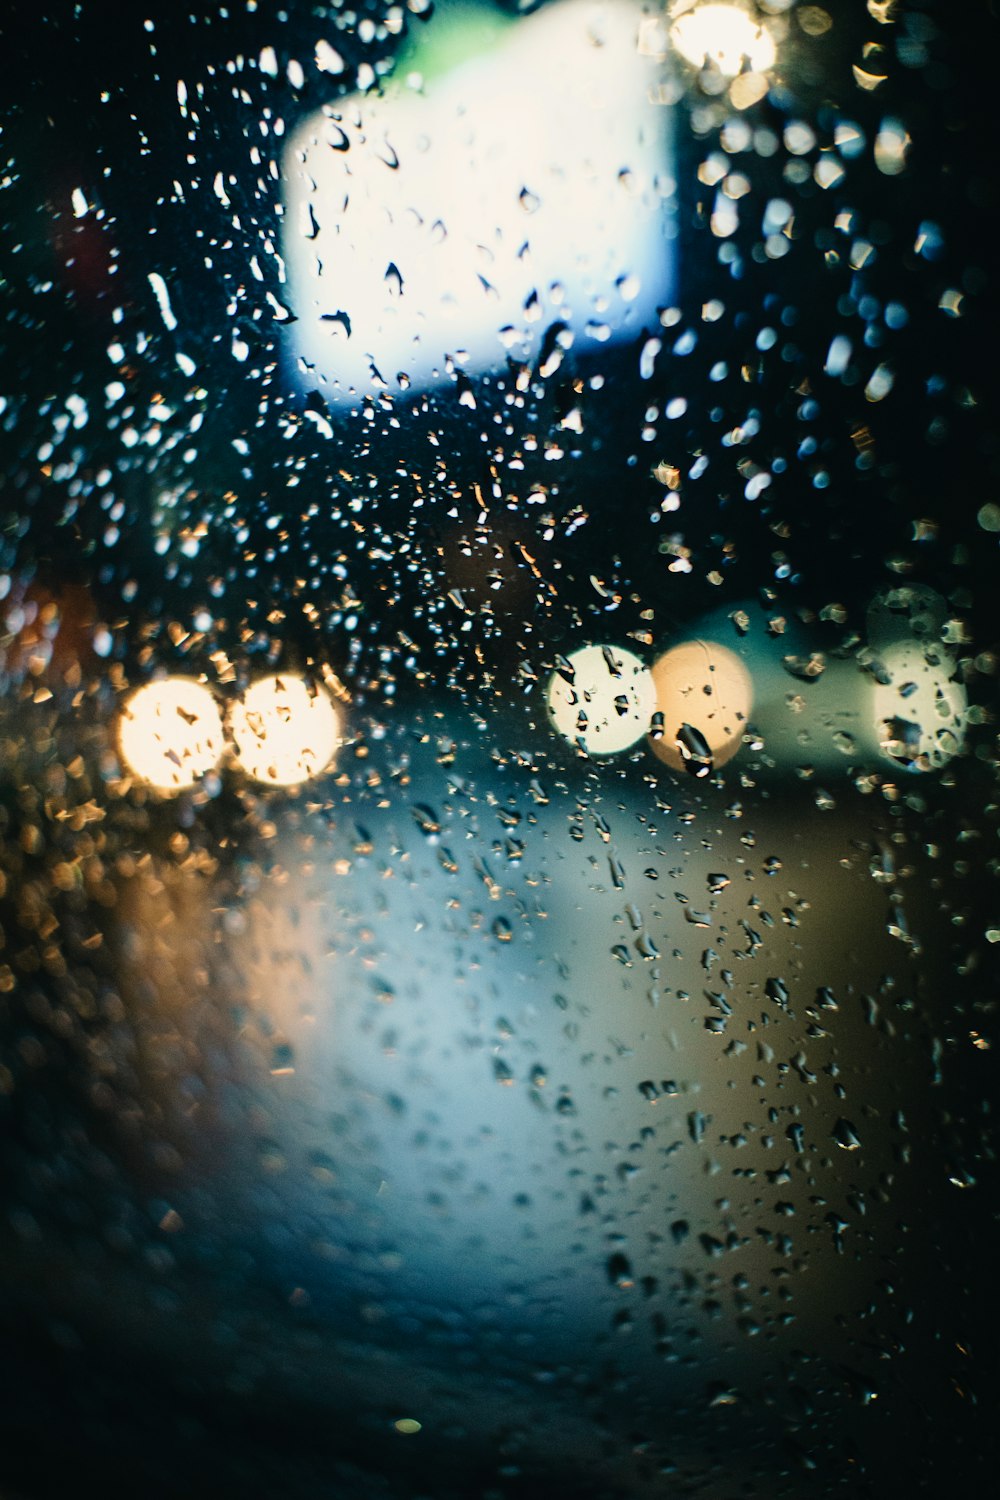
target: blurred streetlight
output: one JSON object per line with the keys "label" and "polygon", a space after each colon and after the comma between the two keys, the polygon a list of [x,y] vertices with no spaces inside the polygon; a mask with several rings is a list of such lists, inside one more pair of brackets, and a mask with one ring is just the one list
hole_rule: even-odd
{"label": "blurred streetlight", "polygon": [[118,734],[121,755],[129,770],[137,779],[160,791],[178,792],[191,786],[215,768],[222,757],[224,746],[222,720],[216,701],[208,688],[189,678],[172,677],[150,683],[138,689],[124,705],[119,723]]}
{"label": "blurred streetlight", "polygon": [[656,704],[652,675],[639,658],[629,651],[612,646],[588,645],[562,658],[549,684],[547,695],[548,706],[555,728],[572,744],[577,745],[588,754],[604,755],[620,753],[628,749],[648,732]]}
{"label": "blurred streetlight", "polygon": [[732,3],[697,4],[692,0],[681,0],[671,11],[671,37],[676,48],[687,61],[697,67],[707,66],[717,69],[723,76],[731,77],[741,72],[745,64],[755,73],[764,73],[775,64],[776,56],[775,42],[770,32],[746,6]]}
{"label": "blurred streetlight", "polygon": [[709,755],[707,769],[727,763],[738,751],[751,713],[754,691],[749,673],[734,652],[712,641],[696,640],[671,648],[656,661],[651,672],[656,691],[657,722],[649,740],[655,755],[675,771],[692,769],[691,750],[693,737],[680,734],[685,726],[696,731]]}
{"label": "blurred streetlight", "polygon": [[281,674],[260,679],[252,684],[241,701],[232,709],[231,726],[238,761],[246,773],[261,782],[277,786],[291,786],[303,783],[323,771],[332,759],[340,737],[340,723],[337,711],[328,695],[320,689],[310,689],[302,678],[294,674]]}

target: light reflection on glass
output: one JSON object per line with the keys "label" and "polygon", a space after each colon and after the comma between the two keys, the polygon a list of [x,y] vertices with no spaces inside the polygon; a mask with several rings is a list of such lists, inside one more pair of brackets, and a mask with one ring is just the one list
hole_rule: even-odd
{"label": "light reflection on glass", "polygon": [[734,756],[739,748],[752,709],[753,689],[749,673],[734,652],[713,642],[698,640],[673,647],[658,659],[652,669],[657,701],[657,712],[663,718],[650,740],[654,753],[671,768],[678,771],[686,769],[686,758],[678,746],[678,732],[683,724],[692,726],[705,740],[715,767],[724,764]]}
{"label": "light reflection on glass", "polygon": [[[8,1022],[0,1070],[7,1178],[0,1250],[12,1289],[14,1373],[6,1479],[33,1493],[61,1488],[45,1467],[47,1410],[61,1403],[62,1468],[112,1473],[111,1488],[336,1489],[380,1495],[922,1490],[973,1453],[988,1387],[977,1386],[978,1260],[989,1219],[990,960],[1000,940],[989,885],[994,651],[984,551],[1000,508],[981,508],[976,539],[951,522],[962,494],[989,495],[987,383],[969,340],[984,279],[972,207],[982,210],[989,122],[965,108],[971,79],[922,14],[890,17],[891,4],[840,8],[826,57],[797,34],[772,89],[760,54],[696,45],[690,69],[668,39],[716,13],[780,49],[787,24],[808,39],[835,21],[796,0],[643,4],[638,54],[624,60],[646,138],[613,161],[605,219],[590,219],[606,163],[591,149],[603,102],[569,110],[572,48],[542,44],[566,18],[601,7],[505,1],[537,60],[514,66],[516,23],[432,69],[458,11],[500,10],[497,0],[427,0],[343,9],[324,41],[303,11],[232,6],[171,40],[159,0],[122,65],[104,36],[14,97],[5,197],[25,274],[16,279],[11,368],[23,386],[0,399],[12,441],[1,594],[0,1003]],[[376,390],[369,430],[333,432],[314,396],[301,423],[274,360],[268,306],[299,342],[305,382]],[[276,163],[285,122],[301,141],[328,101],[302,168],[305,213],[280,215]],[[680,225],[691,283],[660,309],[630,239],[659,235],[655,275],[677,281],[671,217]],[[348,721],[348,691],[316,664],[328,646],[356,694],[363,744],[323,776]],[[639,0],[605,3],[594,66],[615,68],[619,14],[635,27]],[[108,747],[108,706],[119,720],[122,764],[132,734],[154,770],[123,779]],[[333,703],[310,679],[269,677],[218,724],[259,670],[310,661]],[[192,706],[120,689],[178,670]],[[546,182],[549,116],[565,133],[566,181]],[[477,79],[475,138],[443,107]],[[441,382],[445,399],[390,401],[381,386]],[[243,774],[280,788],[320,775],[319,792],[248,796]],[[678,103],[678,194],[651,161],[669,163],[670,107]],[[521,176],[488,160],[501,114]],[[279,230],[304,238],[287,256],[298,324],[284,300]],[[943,1414],[925,1442],[907,1445],[914,1412]],[[117,241],[120,295],[95,296]],[[279,626],[290,587],[309,597],[301,620]],[[189,167],[154,143],[188,129]],[[436,164],[402,124],[423,115]],[[323,501],[344,479],[353,520]],[[60,569],[83,581],[78,606],[58,586]],[[212,797],[223,762],[241,795]],[[172,1482],[147,1436],[168,1436]],[[325,266],[296,281],[299,250]],[[409,221],[441,189],[426,230]]]}
{"label": "light reflection on glass", "polygon": [[962,749],[967,712],[967,695],[964,686],[954,679],[955,663],[944,649],[933,645],[926,647],[914,641],[893,645],[881,653],[880,664],[888,681],[878,681],[874,687],[873,711],[882,755],[914,772],[940,769]]}
{"label": "light reflection on glass", "polygon": [[555,728],[571,743],[577,745],[586,753],[599,755],[614,754],[627,750],[648,731],[655,706],[655,690],[650,672],[633,653],[616,647],[589,645],[562,659],[550,682],[547,693],[548,706]]}
{"label": "light reflection on glass", "polygon": [[[681,723],[692,725],[708,742],[716,767],[735,755],[744,736],[751,747],[748,767],[753,774],[840,777],[884,769],[887,760],[910,771],[938,771],[963,750],[968,714],[968,694],[958,675],[956,651],[947,643],[946,600],[926,587],[911,586],[879,594],[868,609],[866,639],[847,650],[839,648],[836,636],[783,616],[770,618],[751,600],[735,610],[718,610],[697,621],[698,637],[671,649],[652,669],[661,699],[650,742],[655,753],[673,769],[694,770],[676,744]],[[691,717],[699,694],[683,688],[697,685],[699,638],[730,662],[747,696],[744,709],[733,681],[720,705],[727,715],[745,714],[734,744],[719,754],[705,718]],[[676,696],[665,695],[661,683],[666,662],[674,663]],[[725,635],[732,643],[725,647],[713,643]]]}
{"label": "light reflection on glass", "polygon": [[118,729],[120,753],[133,776],[155,789],[166,792],[178,792],[193,785],[217,766],[224,749],[221,715],[211,691],[189,678],[173,677],[147,684],[132,695],[123,708]]}
{"label": "light reflection on glass", "polygon": [[301,677],[294,674],[282,674],[260,679],[248,689],[243,700],[234,706],[231,717],[231,728],[238,760],[244,771],[258,781],[278,786],[299,785],[323,771],[332,759],[340,736],[339,716],[329,696],[320,689],[311,689]]}
{"label": "light reflection on glass", "polygon": [[297,321],[294,331],[304,379],[332,400],[402,388],[418,389],[504,367],[507,359],[540,360],[542,375],[554,370],[571,344],[579,352],[637,336],[670,300],[673,285],[672,220],[674,193],[669,111],[654,102],[661,69],[636,47],[642,12],[632,3],[603,8],[567,0],[502,31],[492,47],[428,78],[442,56],[451,63],[453,33],[461,27],[462,10],[443,12],[409,74],[410,88],[389,84],[384,97],[356,95],[307,118],[291,139],[283,163],[286,191],[285,252]]}
{"label": "light reflection on glass", "polygon": [[[682,806],[649,824],[643,794],[623,780],[618,809],[587,818],[567,837],[566,804],[533,802],[526,774],[505,783],[512,803],[533,806],[523,858],[510,862],[485,900],[479,856],[463,837],[468,816],[493,816],[495,777],[485,756],[466,758],[462,798],[443,800],[431,749],[409,763],[412,818],[379,794],[365,807],[363,831],[349,832],[356,809],[340,824],[337,860],[302,863],[299,838],[322,829],[319,819],[277,832],[273,871],[226,927],[224,946],[241,1007],[240,1074],[249,1082],[248,1107],[267,1106],[265,1171],[282,1221],[304,1235],[321,1222],[326,1245],[308,1266],[316,1301],[367,1272],[365,1253],[389,1255],[388,1299],[449,1297],[466,1310],[530,1285],[531,1324],[550,1352],[588,1349],[617,1311],[657,1292],[667,1300],[724,1254],[760,1288],[774,1264],[776,1238],[751,1232],[763,1193],[786,1200],[785,1185],[811,1174],[817,1191],[837,1191],[838,1167],[829,1154],[843,1109],[839,1094],[809,1086],[835,1056],[840,1080],[864,1079],[869,1096],[912,1098],[915,1080],[904,1071],[871,1080],[870,1034],[863,1010],[834,999],[864,972],[872,989],[895,951],[882,900],[873,901],[866,863],[842,860],[847,834],[866,825],[841,808],[822,834],[795,848],[802,800],[758,806],[749,838],[744,821],[727,819],[712,831],[682,782]],[[856,1287],[866,1274],[823,1227],[809,1251],[810,1276],[796,1288],[796,1328],[821,1323],[833,1288]],[[781,1116],[768,1123],[748,1109],[748,1095],[780,1087]],[[609,1247],[608,1218],[580,1204],[591,1196],[607,1210],[629,1212],[615,1255]],[[685,841],[683,879],[658,879],[659,852]],[[743,1312],[765,1328],[772,1313],[766,1291],[743,1298]],[[855,1120],[869,1164],[892,1146]],[[252,1178],[235,1184],[234,1213],[254,1213]],[[637,1337],[631,1356],[645,1369],[659,1357]],[[709,1344],[729,1336],[725,1320],[702,1331]],[[516,1327],[517,1306],[505,1300],[498,1321]],[[851,949],[837,950],[845,918],[851,924]]]}
{"label": "light reflection on glass", "polygon": [[768,30],[757,23],[748,11],[737,5],[720,3],[697,6],[676,16],[671,29],[671,35],[677,49],[687,61],[699,67],[706,64],[717,67],[723,75],[732,76],[741,72],[745,58],[754,72],[763,72],[772,67],[776,58],[775,43]]}

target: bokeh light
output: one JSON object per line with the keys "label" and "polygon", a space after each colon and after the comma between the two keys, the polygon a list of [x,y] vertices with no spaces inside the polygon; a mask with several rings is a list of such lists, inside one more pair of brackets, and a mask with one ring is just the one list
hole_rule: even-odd
{"label": "bokeh light", "polygon": [[553,723],[560,734],[589,754],[602,755],[619,753],[628,749],[648,732],[656,703],[652,676],[640,659],[625,649],[604,645],[589,645],[561,659],[548,687],[547,700]]}
{"label": "bokeh light", "polygon": [[323,771],[332,759],[340,737],[340,721],[337,711],[328,695],[320,688],[311,688],[298,674],[281,674],[259,679],[247,691],[243,699],[234,706],[231,717],[231,728],[238,761],[246,773],[258,781],[280,786],[299,785]]}
{"label": "bokeh light", "polygon": [[[449,8],[410,62],[422,79],[418,92],[398,79],[371,93],[352,96],[307,117],[291,137],[283,159],[285,204],[283,248],[296,320],[291,328],[303,380],[333,404],[400,385],[415,392],[445,380],[505,369],[508,358],[539,363],[553,373],[567,349],[634,340],[672,300],[676,284],[670,184],[673,180],[672,115],[657,102],[660,68],[635,46],[643,8],[629,0],[602,8],[599,23],[588,0],[564,0],[496,32],[489,47],[462,60],[462,28],[475,23],[480,7]],[[545,332],[556,323],[562,337],[549,348]]]}
{"label": "bokeh light", "polygon": [[677,49],[687,61],[698,67],[705,65],[715,66],[724,76],[734,76],[740,72],[745,58],[754,72],[763,72],[773,66],[776,56],[775,43],[769,31],[758,23],[748,11],[737,5],[720,3],[697,6],[677,16],[671,28],[671,37]]}
{"label": "bokeh light", "polygon": [[881,653],[880,664],[890,681],[876,683],[874,691],[875,724],[882,756],[911,771],[933,771],[941,768],[962,750],[968,707],[965,686],[954,678],[956,666],[947,650],[937,645],[924,646],[914,641],[893,645]]}
{"label": "bokeh light", "polygon": [[129,698],[122,709],[118,731],[120,753],[130,772],[139,780],[160,791],[178,792],[191,786],[217,766],[224,749],[222,721],[216,701],[206,687],[189,678],[171,677],[144,685]]}
{"label": "bokeh light", "polygon": [[[711,641],[699,640],[676,645],[660,657],[652,667],[657,719],[649,740],[656,756],[672,769],[708,773],[697,752],[699,735],[710,755],[713,766],[725,764],[738,750],[752,708],[753,690],[751,679],[741,660],[730,650]],[[695,735],[682,731],[686,725]]]}

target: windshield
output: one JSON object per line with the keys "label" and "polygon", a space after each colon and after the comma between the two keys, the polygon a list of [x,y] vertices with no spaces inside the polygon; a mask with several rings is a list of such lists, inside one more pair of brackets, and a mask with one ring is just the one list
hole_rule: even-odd
{"label": "windshield", "polygon": [[997,483],[992,79],[1000,34],[990,8],[900,0],[734,3],[451,0],[112,6],[44,2],[0,23],[6,77],[0,121],[0,432],[0,1085],[6,1401],[0,1483],[27,1500],[86,1475],[124,1491],[413,1497],[828,1495],[969,1485],[989,1471],[997,954]]}

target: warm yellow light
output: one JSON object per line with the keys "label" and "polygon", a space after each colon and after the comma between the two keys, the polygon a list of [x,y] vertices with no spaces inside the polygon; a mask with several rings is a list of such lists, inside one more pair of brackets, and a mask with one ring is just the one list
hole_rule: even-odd
{"label": "warm yellow light", "polygon": [[340,737],[340,724],[337,711],[328,695],[318,688],[312,690],[298,674],[282,674],[257,680],[247,691],[243,700],[234,706],[231,717],[231,728],[237,757],[243,769],[256,780],[280,786],[297,785],[322,772],[332,759]]}
{"label": "warm yellow light", "polygon": [[649,671],[634,653],[617,647],[592,645],[581,648],[561,660],[547,690],[548,707],[555,727],[566,739],[591,755],[616,754],[628,749],[649,730],[656,697]]}
{"label": "warm yellow light", "polygon": [[210,690],[191,679],[177,677],[152,682],[137,690],[123,706],[118,732],[120,753],[130,772],[139,780],[161,791],[177,792],[191,786],[219,763],[224,747],[221,715]]}
{"label": "warm yellow light", "polygon": [[671,36],[676,48],[687,61],[698,67],[706,65],[715,66],[724,76],[733,76],[741,72],[745,58],[754,73],[764,72],[773,66],[776,56],[774,39],[765,27],[757,23],[748,11],[734,4],[713,3],[697,6],[676,17],[671,28]]}
{"label": "warm yellow light", "polygon": [[[753,705],[752,680],[738,657],[730,650],[709,640],[684,643],[668,650],[652,667],[657,716],[650,741],[654,753],[674,770],[690,770],[703,775],[731,759],[738,749]],[[699,736],[710,755],[709,763],[699,753]],[[685,725],[696,732],[693,736],[685,731]]]}

